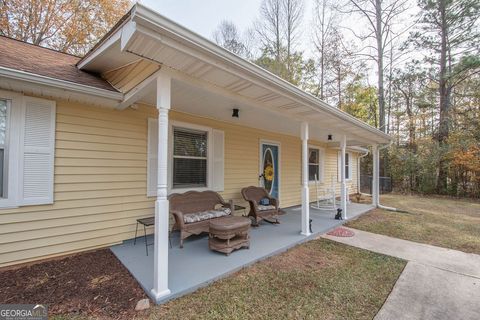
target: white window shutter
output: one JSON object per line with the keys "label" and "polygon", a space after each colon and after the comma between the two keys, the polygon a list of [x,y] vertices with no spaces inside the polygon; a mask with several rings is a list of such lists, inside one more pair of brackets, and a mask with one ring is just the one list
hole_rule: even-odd
{"label": "white window shutter", "polygon": [[55,140],[55,114],[56,106],[54,101],[30,97],[24,97],[24,113],[21,151],[22,149],[22,164],[20,174],[20,205],[27,205],[50,204],[54,201],[54,162]]}
{"label": "white window shutter", "polygon": [[212,188],[215,191],[224,191],[224,132],[220,130],[213,130],[212,133],[213,137],[212,141],[213,141],[213,167]]}
{"label": "white window shutter", "polygon": [[148,128],[147,159],[147,196],[156,196],[157,192],[157,188],[158,154],[158,120],[153,118],[148,118]]}

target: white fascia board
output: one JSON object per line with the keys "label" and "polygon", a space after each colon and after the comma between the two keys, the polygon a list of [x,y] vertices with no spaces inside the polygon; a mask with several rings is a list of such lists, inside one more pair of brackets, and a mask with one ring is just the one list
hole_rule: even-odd
{"label": "white fascia board", "polygon": [[0,76],[3,77],[15,80],[18,80],[41,85],[44,85],[60,89],[71,91],[77,93],[96,96],[109,99],[121,101],[123,98],[123,93],[108,90],[71,82],[35,74],[18,70],[2,67],[0,67]]}
{"label": "white fascia board", "polygon": [[122,35],[123,25],[122,23],[122,26],[121,26],[106,39],[96,48],[90,52],[87,53],[77,64],[77,68],[81,70],[87,68],[89,64],[90,63],[96,58],[100,56],[109,48],[116,42],[120,39]]}
{"label": "white fascia board", "polygon": [[275,86],[284,93],[288,91],[290,98],[299,99],[305,104],[310,107],[327,112],[336,117],[349,122],[356,126],[375,134],[383,140],[390,141],[392,137],[345,112],[333,107],[266,70],[238,56],[195,33],[139,3],[137,3],[131,15],[131,19],[144,26],[170,34],[182,41],[193,50],[200,50],[213,56],[221,61],[235,68],[239,69],[239,74],[246,72],[258,79],[262,80],[265,85],[270,87]]}

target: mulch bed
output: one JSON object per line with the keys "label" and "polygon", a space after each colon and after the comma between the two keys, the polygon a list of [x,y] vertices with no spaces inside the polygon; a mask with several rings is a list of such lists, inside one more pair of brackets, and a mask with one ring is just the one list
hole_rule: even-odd
{"label": "mulch bed", "polygon": [[137,313],[134,309],[138,300],[147,298],[145,293],[135,280],[111,252],[108,248],[96,251],[72,255],[58,260],[52,260],[25,266],[15,269],[0,270],[0,303],[31,304],[35,303],[48,304],[49,315],[79,315],[119,319],[133,318]]}
{"label": "mulch bed", "polygon": [[339,237],[352,237],[354,236],[354,232],[345,228],[339,227],[327,233],[329,235]]}

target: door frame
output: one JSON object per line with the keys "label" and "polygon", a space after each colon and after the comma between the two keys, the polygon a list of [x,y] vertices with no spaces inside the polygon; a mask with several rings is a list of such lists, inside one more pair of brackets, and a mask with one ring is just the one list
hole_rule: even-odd
{"label": "door frame", "polygon": [[281,199],[281,185],[282,181],[281,172],[282,165],[281,160],[281,144],[279,141],[264,139],[260,139],[259,144],[259,158],[258,175],[262,174],[263,168],[263,152],[262,148],[264,144],[273,145],[278,147],[278,199],[277,199],[280,205]]}

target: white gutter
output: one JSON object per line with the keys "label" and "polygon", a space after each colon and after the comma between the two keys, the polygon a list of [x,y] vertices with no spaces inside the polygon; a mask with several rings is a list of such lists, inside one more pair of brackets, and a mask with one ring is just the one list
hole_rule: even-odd
{"label": "white gutter", "polygon": [[[384,206],[380,204],[380,198],[378,195],[378,202],[377,206],[378,208],[390,211],[398,211],[398,209],[393,207]],[[391,146],[393,142],[393,140],[392,139],[389,143],[378,147],[378,151],[380,152],[380,150],[387,148]],[[379,189],[378,191],[379,195],[380,195]]]}
{"label": "white gutter", "polygon": [[44,76],[19,70],[2,67],[0,67],[0,76],[14,80],[18,80],[40,85],[45,85],[56,88],[82,94],[120,101],[123,99],[123,94],[119,92],[98,88],[90,86]]}

